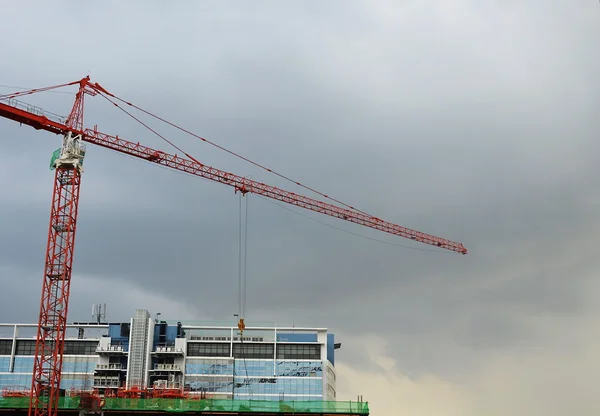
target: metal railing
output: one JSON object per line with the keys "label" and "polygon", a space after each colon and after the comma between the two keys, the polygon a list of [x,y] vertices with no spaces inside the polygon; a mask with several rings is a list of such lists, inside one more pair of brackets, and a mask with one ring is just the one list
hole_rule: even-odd
{"label": "metal railing", "polygon": [[51,120],[62,124],[66,123],[66,117],[53,113],[42,108],[19,100],[12,98],[1,98],[0,96],[0,101],[5,104],[10,106],[39,116],[43,116]]}

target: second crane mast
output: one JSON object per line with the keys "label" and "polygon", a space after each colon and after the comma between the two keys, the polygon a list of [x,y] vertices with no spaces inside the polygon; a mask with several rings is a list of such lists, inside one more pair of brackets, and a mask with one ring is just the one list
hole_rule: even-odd
{"label": "second crane mast", "polygon": [[[170,154],[100,132],[96,129],[86,129],[83,124],[84,98],[86,94],[93,95],[114,96],[86,77],[81,80],[58,86],[0,96],[5,103],[0,102],[0,116],[63,136],[63,144],[58,155],[54,160],[55,176],[44,277],[41,300],[29,411],[29,416],[57,416],[59,393],[68,308],[82,166],[85,150],[84,141],[193,175],[231,186],[243,194],[252,193],[409,239],[465,255],[468,251],[462,244],[397,225],[359,211],[340,207],[207,166],[187,154],[183,157]],[[54,119],[31,107],[21,105],[14,97],[68,85],[79,85],[74,105],[67,120]]]}

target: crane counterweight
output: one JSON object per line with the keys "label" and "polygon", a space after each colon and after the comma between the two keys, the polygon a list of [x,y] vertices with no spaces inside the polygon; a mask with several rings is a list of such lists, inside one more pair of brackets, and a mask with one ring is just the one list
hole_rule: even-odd
{"label": "crane counterweight", "polygon": [[86,146],[82,139],[83,138],[82,134],[74,134],[71,131],[67,131],[63,138],[63,146],[55,151],[51,163],[51,169],[62,167],[72,167],[78,170],[83,173],[83,162],[86,150]]}

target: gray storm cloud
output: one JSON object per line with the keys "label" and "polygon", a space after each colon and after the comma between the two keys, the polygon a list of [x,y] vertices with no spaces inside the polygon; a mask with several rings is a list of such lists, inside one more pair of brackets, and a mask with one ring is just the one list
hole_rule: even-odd
{"label": "gray storm cloud", "polygon": [[[157,4],[40,5],[29,11],[22,5],[5,6],[0,36],[13,41],[3,43],[0,85],[35,87],[75,80],[88,73],[108,90],[265,165],[389,221],[464,243],[470,251],[467,256],[427,251],[428,247],[296,209],[294,213],[252,195],[249,201],[248,318],[329,327],[350,337],[369,334],[384,340],[396,370],[415,378],[428,374],[453,382],[482,368],[494,358],[510,356],[525,345],[544,345],[550,335],[575,322],[596,322],[590,316],[590,289],[598,263],[594,244],[598,234],[599,74],[600,4],[533,1],[525,4],[460,0],[451,4],[442,1],[286,3],[188,3],[168,7]],[[89,146],[82,192],[71,313],[73,320],[88,316],[92,302],[108,302],[115,320],[129,317],[136,306],[196,319],[225,319],[236,311],[238,197],[227,187],[178,174]],[[0,119],[4,150],[0,155],[1,274],[0,320],[31,321],[36,320],[52,184],[48,162],[59,138]],[[185,135],[152,123],[201,162],[301,193],[307,192]],[[168,151],[175,151],[98,98],[89,98],[85,124]],[[380,368],[358,348],[345,344],[343,353],[350,372]],[[31,101],[57,113],[67,114],[73,95],[48,93]],[[382,242],[374,241],[317,223],[314,219]],[[557,322],[555,328],[531,317]]]}

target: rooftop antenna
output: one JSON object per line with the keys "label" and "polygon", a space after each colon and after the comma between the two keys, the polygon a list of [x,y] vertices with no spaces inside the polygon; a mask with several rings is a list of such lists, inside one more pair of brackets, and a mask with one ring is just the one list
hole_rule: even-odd
{"label": "rooftop antenna", "polygon": [[106,303],[102,304],[94,304],[92,310],[92,319],[98,324],[102,323],[102,322],[106,323]]}

